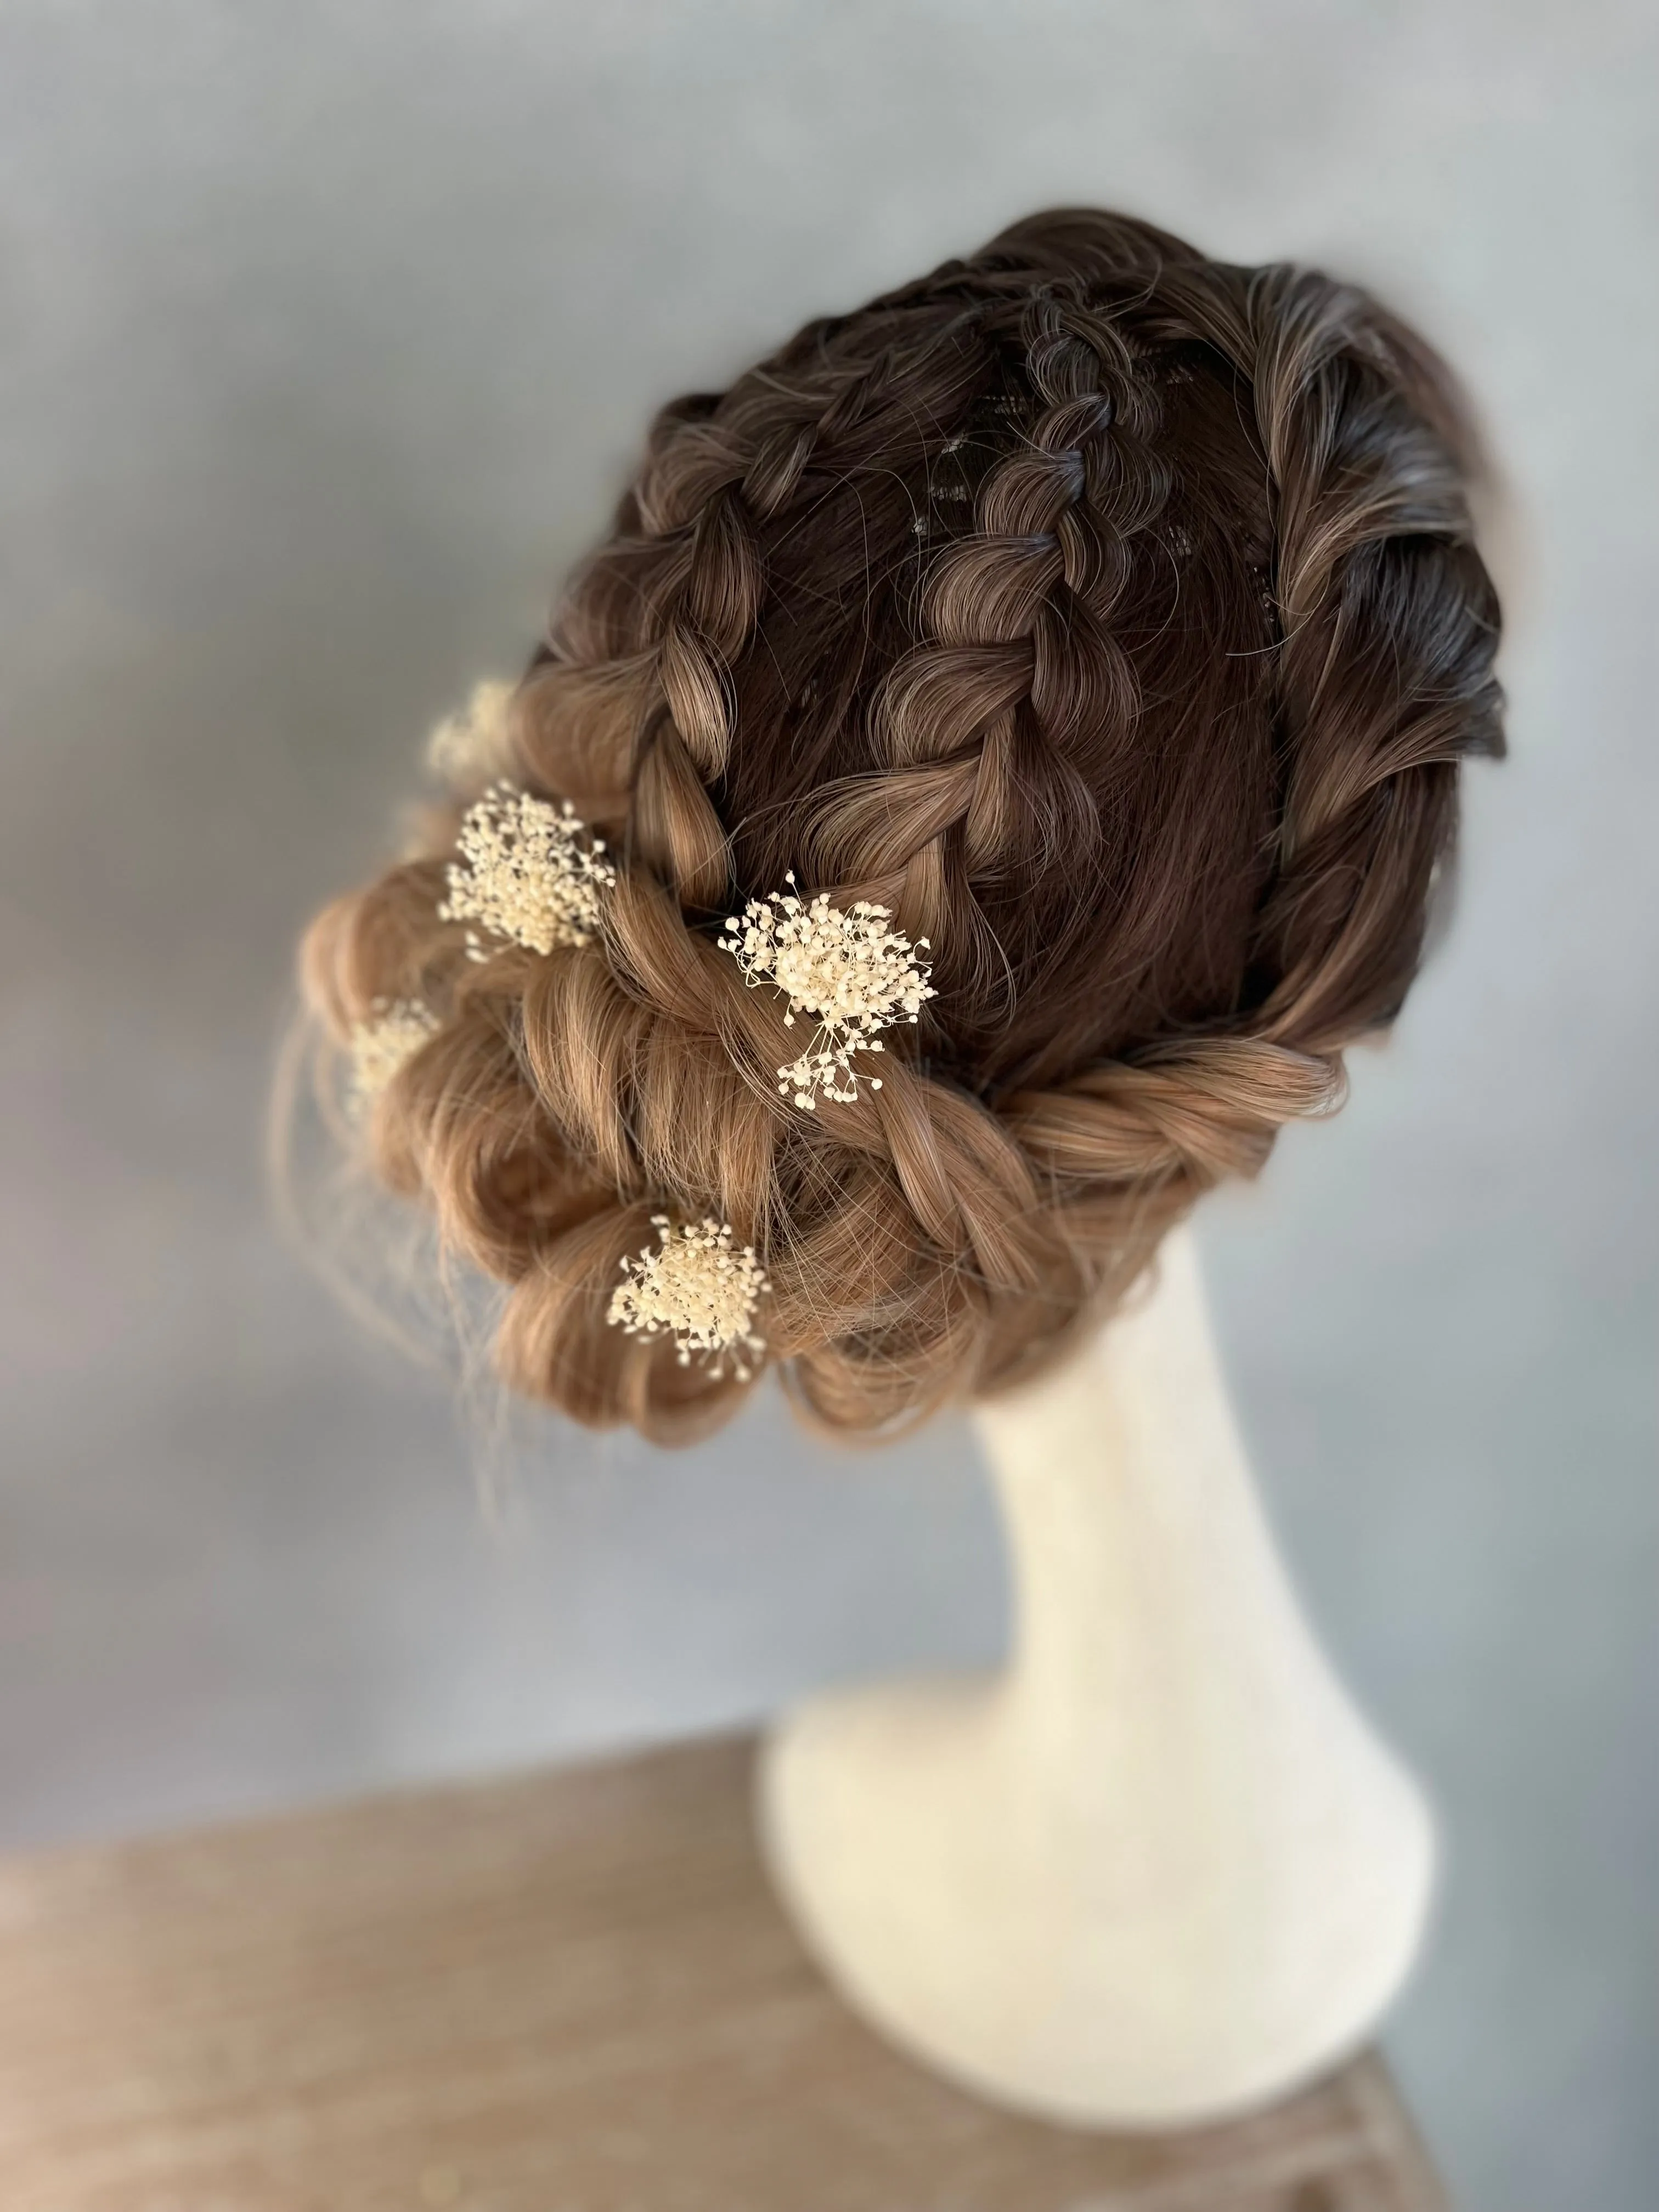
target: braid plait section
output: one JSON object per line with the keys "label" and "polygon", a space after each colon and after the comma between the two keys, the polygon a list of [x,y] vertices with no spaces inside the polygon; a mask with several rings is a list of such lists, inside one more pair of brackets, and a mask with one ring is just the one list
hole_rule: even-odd
{"label": "braid plait section", "polygon": [[696,395],[664,409],[653,426],[641,471],[622,503],[614,535],[574,578],[520,697],[520,752],[529,780],[571,799],[580,812],[619,837],[629,857],[651,868],[694,915],[708,915],[726,903],[731,876],[729,839],[722,813],[738,710],[732,672],[752,641],[767,585],[763,535],[787,532],[810,471],[866,461],[922,410],[951,406],[969,365],[947,333],[963,317],[955,302],[928,300],[878,343],[856,327],[838,335],[836,324],[809,326],[777,362],[749,373],[722,396]]}
{"label": "braid plait section", "polygon": [[993,1008],[1006,983],[1006,959],[978,893],[1048,869],[1088,872],[1101,826],[1095,788],[1074,757],[1082,744],[1128,744],[1139,710],[1136,676],[1111,627],[1141,536],[1156,521],[1169,491],[1168,473],[1153,448],[1158,404],[1120,329],[1070,288],[1046,286],[986,325],[994,343],[1007,322],[1034,411],[979,486],[971,531],[945,547],[929,568],[920,607],[923,641],[891,670],[872,714],[880,768],[830,787],[811,810],[806,850],[816,878],[850,884],[893,907],[903,928],[933,945],[940,999],[933,1025],[958,1032],[971,1001]]}
{"label": "braid plait section", "polygon": [[1004,1113],[1076,1233],[1083,1271],[1100,1284],[1133,1276],[1173,1217],[1221,1176],[1259,1173],[1283,1121],[1333,1111],[1346,1094],[1342,1047],[1390,1022],[1416,969],[1435,871],[1452,840],[1457,763],[1473,754],[1502,752],[1502,694],[1492,672],[1498,609],[1468,518],[1468,438],[1433,357],[1359,294],[1297,270],[1266,270],[1241,289],[1235,315],[1206,306],[1198,334],[1229,351],[1250,383],[1274,501],[1274,661],[1282,784],[1273,867],[1253,926],[1248,975],[1261,997],[1234,1021],[1234,1034],[1156,1044],[1046,1091],[1011,1097]]}
{"label": "braid plait section", "polygon": [[1172,1220],[1223,1176],[1259,1173],[1285,1121],[1334,1111],[1346,1092],[1341,1048],[1391,1021],[1416,970],[1436,870],[1452,842],[1457,764],[1473,754],[1502,754],[1501,693],[1492,666],[1500,625],[1496,594],[1474,545],[1466,485],[1476,463],[1445,372],[1418,341],[1361,295],[1312,273],[1273,268],[1198,304],[1188,329],[1231,358],[1250,389],[1273,492],[1274,697],[1280,780],[1273,861],[1252,926],[1246,975],[1255,994],[1222,1033],[1158,1042],[1085,1071],[1054,1089],[1010,1097],[1001,1111],[1055,1201],[1081,1273],[1098,1291],[1133,1279]]}

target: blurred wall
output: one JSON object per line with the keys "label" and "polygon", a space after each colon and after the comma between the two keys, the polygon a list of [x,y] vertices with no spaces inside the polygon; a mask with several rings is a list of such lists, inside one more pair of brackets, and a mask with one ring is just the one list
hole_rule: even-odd
{"label": "blurred wall", "polygon": [[0,16],[0,833],[4,1401],[0,1420],[0,1840],[17,1844],[168,1822],[735,1721],[840,1674],[995,1654],[1004,1613],[995,1531],[961,1430],[855,1462],[806,1445],[769,1406],[708,1449],[672,1461],[530,1420],[476,1488],[479,1456],[441,1387],[346,1322],[270,1235],[257,1133],[295,932],[314,902],[374,865],[425,728],[481,672],[515,669],[562,567],[599,527],[653,402],[724,377],[810,313],[863,297],[1046,202],[1119,203],[1237,258],[1315,257],[1375,283],[1436,334],[1471,379],[1514,480],[1527,543],[1510,554],[1514,759],[1471,775],[1462,915],[1386,1054],[1364,1056],[1338,1123],[1288,1134],[1262,1187],[1210,1206],[1203,1234],[1243,1419],[1316,1613],[1352,1680],[1439,1794],[1452,1852],[1437,1943],[1398,2021],[1395,2049],[1468,2212],[1634,2212],[1656,2202],[1655,1265],[1658,767],[1650,727],[1658,578],[1656,42],[1638,0],[1397,0],[1397,5],[934,0],[618,4],[11,0]]}

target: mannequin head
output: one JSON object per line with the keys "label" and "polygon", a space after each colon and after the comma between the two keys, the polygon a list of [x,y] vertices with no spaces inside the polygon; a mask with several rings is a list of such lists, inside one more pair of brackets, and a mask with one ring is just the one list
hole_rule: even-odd
{"label": "mannequin head", "polygon": [[[1281,1123],[1339,1101],[1343,1048],[1392,1019],[1416,970],[1435,876],[1451,849],[1461,758],[1501,750],[1495,596],[1470,534],[1471,442],[1449,379],[1423,342],[1357,291],[1294,269],[1227,267],[1127,218],[1073,210],[1037,217],[856,313],[817,322],[731,386],[664,409],[607,540],[571,581],[521,684],[489,702],[485,746],[451,748],[452,804],[434,812],[422,851],[319,916],[305,947],[307,1000],[336,1043],[385,1047],[357,1122],[379,1176],[433,1210],[447,1244],[508,1286],[495,1353],[506,1380],[592,1424],[631,1421],[662,1441],[702,1433],[732,1412],[766,1364],[816,1419],[842,1432],[878,1431],[1029,1375],[1135,1281],[1166,1229],[1217,1179],[1259,1169]],[[791,886],[841,915],[876,903],[926,982],[848,1097],[779,1086],[812,1033],[784,991],[732,954],[730,919]],[[457,841],[492,773],[574,815],[579,921],[544,949],[471,918],[455,888]],[[657,1218],[726,1227],[758,1279],[752,1358],[714,1359],[612,1322],[614,1295]]]}

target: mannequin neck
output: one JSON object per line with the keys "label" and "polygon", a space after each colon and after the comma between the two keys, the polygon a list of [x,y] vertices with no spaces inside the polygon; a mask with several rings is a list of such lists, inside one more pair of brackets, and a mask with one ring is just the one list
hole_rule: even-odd
{"label": "mannequin neck", "polygon": [[1348,1700],[1304,1625],[1258,1507],[1210,1339],[1192,1242],[1180,1231],[1166,1240],[1155,1280],[1062,1369],[976,1414],[1006,1516],[1019,1608],[1013,1663],[989,1679],[872,1686],[816,1701],[772,1739],[763,1780],[768,1853],[811,1942],[866,2014],[956,2078],[1030,2110],[1084,2124],[1161,2125],[1214,2118],[1286,2089],[1332,2063],[1369,2032],[1399,1986],[1419,1942],[1433,1865],[1431,1828],[1419,1794]]}
{"label": "mannequin neck", "polygon": [[1281,1632],[1297,1618],[1255,1490],[1213,1344],[1192,1233],[1184,1224],[1166,1237],[1150,1280],[1062,1368],[1031,1386],[981,1406],[974,1417],[1000,1498],[1011,1548],[1017,1601],[1017,1682],[1092,1717],[1127,1699],[1146,1710],[1151,1669],[1183,1671],[1189,1663],[1264,1626],[1268,1615]]}

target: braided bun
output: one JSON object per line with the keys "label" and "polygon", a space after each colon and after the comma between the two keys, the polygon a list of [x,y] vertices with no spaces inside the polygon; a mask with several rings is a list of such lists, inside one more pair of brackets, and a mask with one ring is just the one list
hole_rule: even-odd
{"label": "braided bun", "polygon": [[[1342,1048],[1393,1018],[1416,969],[1433,877],[1453,838],[1459,759],[1501,750],[1497,599],[1470,533],[1471,442],[1449,376],[1421,342],[1361,294],[1311,272],[1223,266],[1139,222],[1084,210],[1039,216],[856,313],[816,323],[730,388],[664,410],[609,538],[575,577],[507,712],[512,779],[601,838],[616,874],[582,942],[471,945],[444,898],[459,815],[438,820],[423,853],[320,915],[305,948],[308,1001],[341,1044],[391,1006],[409,1046],[362,1122],[379,1174],[434,1209],[447,1243],[509,1287],[496,1354],[507,1380],[593,1425],[628,1421],[663,1441],[704,1433],[741,1402],[748,1371],[676,1358],[672,1344],[609,1325],[618,1274],[660,1218],[727,1224],[768,1283],[758,1332],[799,1404],[838,1431],[879,1431],[1028,1374],[1134,1281],[1170,1224],[1218,1178],[1258,1170],[1281,1123],[1340,1100]],[[750,984],[719,939],[731,913],[791,876],[842,909],[873,901],[930,957],[933,994],[888,1042],[881,1077],[804,1109],[777,1082],[801,1047],[783,993]]]}

